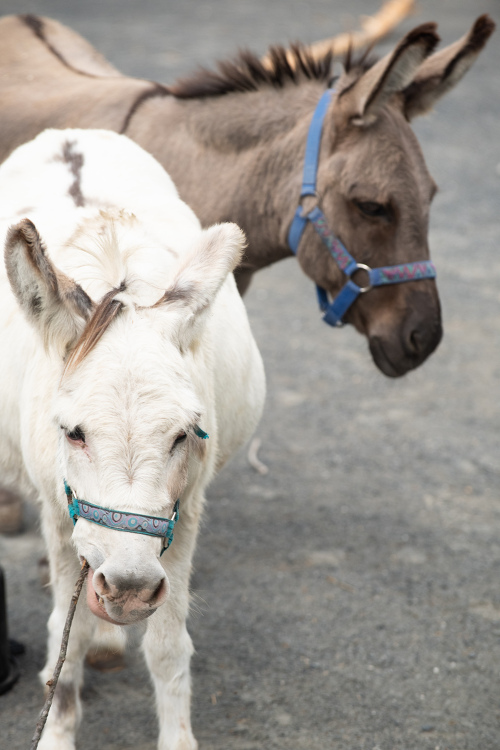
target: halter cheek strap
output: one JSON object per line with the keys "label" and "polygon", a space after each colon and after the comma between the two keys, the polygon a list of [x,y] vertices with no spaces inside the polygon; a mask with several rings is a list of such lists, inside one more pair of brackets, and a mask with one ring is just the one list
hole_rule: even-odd
{"label": "halter cheek strap", "polygon": [[[313,115],[307,138],[302,183],[299,204],[291,224],[288,236],[288,243],[295,256],[306,225],[310,222],[323,241],[339,267],[347,277],[347,281],[331,303],[325,289],[316,285],[319,306],[324,315],[323,320],[333,326],[343,325],[343,316],[361,293],[365,293],[374,287],[424,279],[436,278],[436,270],[434,264],[428,260],[377,268],[373,269],[366,265],[356,261],[337,237],[333,234],[321,209],[317,206],[307,213],[303,212],[301,202],[303,197],[312,196],[319,198],[316,188],[320,146],[324,119],[335,89],[328,89],[322,96]],[[352,277],[355,272],[363,270],[368,276],[368,284],[362,287],[355,283]]]}

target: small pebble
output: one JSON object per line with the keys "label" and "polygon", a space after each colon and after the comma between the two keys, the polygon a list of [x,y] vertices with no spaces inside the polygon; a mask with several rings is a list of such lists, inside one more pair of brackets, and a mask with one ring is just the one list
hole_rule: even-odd
{"label": "small pebble", "polygon": [[434,730],[434,725],[428,724],[424,724],[426,725],[422,725],[421,730],[423,732],[430,732]]}
{"label": "small pebble", "polygon": [[287,726],[291,724],[292,720],[292,716],[286,713],[280,713],[276,715],[276,720],[279,725],[283,726]]}

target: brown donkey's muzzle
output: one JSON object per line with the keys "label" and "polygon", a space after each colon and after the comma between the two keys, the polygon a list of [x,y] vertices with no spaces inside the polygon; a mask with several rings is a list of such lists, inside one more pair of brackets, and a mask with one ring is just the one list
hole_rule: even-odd
{"label": "brown donkey's muzzle", "polygon": [[[399,377],[422,364],[425,360],[437,347],[442,337],[441,313],[439,299],[434,282],[422,282],[419,289],[406,289],[404,293],[404,308],[406,312],[395,324],[386,317],[384,325],[373,325],[368,335],[370,350],[375,363],[384,374],[390,377]],[[427,289],[421,289],[425,285],[429,285]]]}

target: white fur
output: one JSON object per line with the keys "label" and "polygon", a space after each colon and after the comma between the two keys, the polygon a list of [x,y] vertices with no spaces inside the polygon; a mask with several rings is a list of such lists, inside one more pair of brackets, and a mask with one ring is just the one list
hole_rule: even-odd
{"label": "white fur", "polygon": [[[265,389],[263,367],[231,271],[240,258],[244,236],[235,225],[222,225],[203,231],[192,211],[180,200],[170,178],[153,158],[126,138],[106,131],[49,130],[15,151],[0,168],[0,235],[3,244],[9,228],[27,216],[36,226],[55,270],[76,281],[94,302],[126,279],[126,289],[115,296],[125,307],[90,354],[71,373],[63,375],[63,355],[83,330],[84,316],[68,305],[56,326],[52,314],[32,321],[22,289],[39,283],[22,242],[8,249],[13,290],[2,265],[0,276],[0,386],[0,473],[4,483],[40,499],[43,530],[49,553],[55,605],[49,623],[49,653],[42,680],[49,678],[56,660],[65,617],[82,556],[109,581],[119,574],[141,607],[159,581],[164,581],[163,593],[148,620],[143,646],[155,687],[160,725],[159,750],[191,750],[197,746],[190,727],[190,688],[189,663],[192,647],[185,623],[189,605],[188,584],[204,490],[214,473],[254,431],[262,410]],[[39,750],[72,750],[81,710],[78,693],[83,678],[82,662],[98,620],[89,610],[82,593],[70,638],[67,659]],[[171,548],[160,558],[160,540],[106,529],[80,519],[74,528],[67,512],[62,478],[66,478],[79,497],[104,507],[166,517],[180,493],[180,518]],[[78,207],[69,191],[76,178],[69,162],[60,157],[66,144],[84,159],[77,171],[85,205]],[[85,428],[85,447],[70,444],[61,425],[71,430],[78,424]],[[190,296],[152,307],[169,288],[191,290]],[[197,422],[210,435],[202,453],[191,428]],[[187,441],[172,449],[173,441],[181,431],[189,431]],[[105,599],[106,610],[114,612],[112,600]]]}

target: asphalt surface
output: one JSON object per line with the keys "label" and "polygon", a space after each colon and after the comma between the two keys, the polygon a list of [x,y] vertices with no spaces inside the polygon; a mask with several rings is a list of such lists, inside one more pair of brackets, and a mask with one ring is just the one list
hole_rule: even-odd
{"label": "asphalt surface", "polygon": [[[242,453],[212,484],[196,557],[190,630],[197,652],[193,660],[193,726],[202,750],[498,750],[500,746],[500,437],[500,291],[498,204],[500,180],[500,48],[498,31],[471,71],[431,116],[415,124],[430,169],[440,188],[432,209],[430,247],[437,267],[446,335],[438,350],[421,369],[393,382],[374,369],[365,341],[351,329],[331,330],[318,319],[313,287],[292,259],[257,274],[246,299],[253,328],[265,362],[268,379],[267,409],[257,434],[263,442],[259,457],[270,467],[267,477],[255,473]],[[162,1],[158,0],[90,2],[0,0],[0,11],[48,14],[79,30],[125,72],[170,82],[178,75],[246,46],[263,53],[268,42],[311,41],[349,28],[360,14],[374,12],[378,3],[358,0]],[[21,663],[21,678],[12,692],[0,698],[0,747],[4,750],[26,750],[43,700],[37,674],[44,662],[46,622],[51,600],[38,583],[37,562],[43,551],[34,510],[28,509],[26,533],[14,538],[0,538],[0,560],[7,574],[11,634],[28,646]],[[78,736],[78,750],[155,749],[156,727],[152,690],[138,650],[131,645],[126,671],[104,675],[88,670],[84,689],[85,719]],[[419,15],[403,23],[402,32],[425,20],[437,20],[446,44],[461,36],[481,11],[500,21],[497,0],[419,0]]]}

